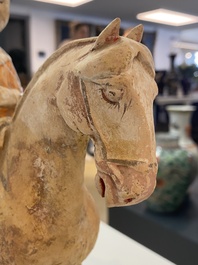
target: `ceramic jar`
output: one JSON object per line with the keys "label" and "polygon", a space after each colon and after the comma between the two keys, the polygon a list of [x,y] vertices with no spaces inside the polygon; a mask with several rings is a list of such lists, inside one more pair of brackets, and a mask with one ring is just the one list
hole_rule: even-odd
{"label": "ceramic jar", "polygon": [[169,55],[170,61],[170,69],[166,74],[164,80],[164,86],[163,90],[165,95],[172,96],[179,96],[183,94],[181,81],[180,78],[179,74],[175,67],[175,64],[176,54],[171,54]]}
{"label": "ceramic jar", "polygon": [[182,204],[185,198],[187,190],[189,186],[192,181],[192,175],[193,165],[194,161],[191,153],[184,149],[179,146],[178,141],[179,140],[178,136],[167,133],[160,133],[156,135],[156,141],[157,145],[156,149],[156,153],[158,161],[158,167],[157,182],[155,190],[147,201],[148,208],[156,212],[172,212],[178,209]]}
{"label": "ceramic jar", "polygon": [[189,136],[189,129],[190,119],[193,111],[195,111],[196,107],[191,105],[170,105],[166,107],[167,112],[168,110],[169,120],[169,131],[171,134],[178,135],[179,137],[179,145],[182,147],[186,148],[190,148],[190,146],[193,150],[195,146],[195,144],[191,138]]}
{"label": "ceramic jar", "polygon": [[192,181],[198,174],[198,148],[196,144],[192,139],[190,136],[190,119],[192,115],[192,112],[195,111],[196,107],[191,105],[171,105],[166,107],[167,110],[169,115],[169,130],[170,134],[175,135],[179,137],[179,139],[178,143],[181,148],[185,149],[189,152],[190,152],[193,158],[193,163],[194,161],[192,175]]}

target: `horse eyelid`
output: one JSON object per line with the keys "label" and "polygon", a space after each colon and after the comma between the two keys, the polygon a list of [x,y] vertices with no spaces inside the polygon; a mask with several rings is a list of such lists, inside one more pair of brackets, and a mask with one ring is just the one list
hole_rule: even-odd
{"label": "horse eyelid", "polygon": [[[101,93],[101,95],[103,99],[104,100],[109,104],[113,106],[118,106],[119,109],[120,105],[119,102],[113,101],[112,101],[109,99],[108,98],[105,94],[104,91],[104,86],[110,87],[114,86],[112,84],[108,82],[106,83],[101,84],[95,81],[92,81],[94,84],[99,86],[102,88],[99,88],[99,90]],[[113,94],[113,92],[111,91],[108,93]],[[122,91],[124,90],[122,89],[121,89]]]}
{"label": "horse eyelid", "polygon": [[107,103],[113,106],[118,106],[119,108],[119,102],[115,102],[108,99],[104,93],[103,89],[100,89],[102,97]]}

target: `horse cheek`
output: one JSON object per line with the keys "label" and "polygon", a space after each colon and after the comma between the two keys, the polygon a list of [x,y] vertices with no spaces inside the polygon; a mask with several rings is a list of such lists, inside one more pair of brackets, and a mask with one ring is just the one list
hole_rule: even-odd
{"label": "horse cheek", "polygon": [[74,75],[73,73],[69,73],[68,78],[68,89],[66,90],[65,88],[61,88],[58,94],[57,100],[57,104],[63,118],[69,127],[73,130],[77,132],[81,131],[80,132],[86,135],[90,135],[91,131],[89,127],[89,122],[88,120],[85,106],[83,96],[80,89],[80,83],[79,78]]}

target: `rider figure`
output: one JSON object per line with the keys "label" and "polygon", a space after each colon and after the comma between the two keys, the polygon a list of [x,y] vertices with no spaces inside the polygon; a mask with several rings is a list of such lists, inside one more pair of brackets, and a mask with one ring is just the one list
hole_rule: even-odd
{"label": "rider figure", "polygon": [[[0,49],[0,118],[6,117],[10,117],[14,114],[15,107],[21,97],[23,90],[18,76],[11,59],[9,55],[1,48]],[[4,29],[7,24],[9,17],[10,0],[0,0],[0,32]]]}

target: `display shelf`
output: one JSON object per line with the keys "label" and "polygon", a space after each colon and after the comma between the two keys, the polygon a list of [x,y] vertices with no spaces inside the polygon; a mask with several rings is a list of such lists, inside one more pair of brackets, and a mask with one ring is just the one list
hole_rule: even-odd
{"label": "display shelf", "polygon": [[164,258],[140,244],[106,224],[101,221],[99,235],[96,244],[94,248],[82,265],[133,265],[131,264],[138,265],[143,265],[147,264],[158,265],[173,265],[173,263]]}
{"label": "display shelf", "polygon": [[164,105],[181,104],[190,104],[198,102],[198,93],[194,93],[184,96],[164,96],[158,95],[155,100],[158,105]]}
{"label": "display shelf", "polygon": [[198,264],[198,191],[198,179],[190,186],[189,194],[181,208],[178,211],[171,214],[162,214],[151,212],[147,207],[145,202],[139,204],[134,206],[114,208],[110,209],[109,214],[109,221],[111,226],[118,230],[166,258],[179,265],[194,265]]}

